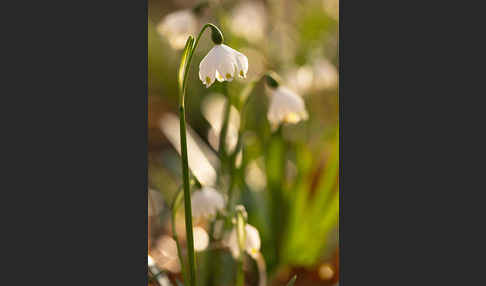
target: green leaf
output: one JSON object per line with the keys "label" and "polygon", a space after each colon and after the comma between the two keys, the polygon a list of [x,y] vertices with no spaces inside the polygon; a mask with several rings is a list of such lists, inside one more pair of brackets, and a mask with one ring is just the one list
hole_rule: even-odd
{"label": "green leaf", "polygon": [[190,54],[193,48],[194,39],[192,35],[190,35],[187,40],[186,43],[185,47],[183,51],[179,68],[178,77],[178,82],[180,91],[182,91],[184,78],[185,72],[187,68],[187,62]]}
{"label": "green leaf", "polygon": [[289,281],[286,286],[293,286],[296,280],[297,276],[298,275],[294,275]]}

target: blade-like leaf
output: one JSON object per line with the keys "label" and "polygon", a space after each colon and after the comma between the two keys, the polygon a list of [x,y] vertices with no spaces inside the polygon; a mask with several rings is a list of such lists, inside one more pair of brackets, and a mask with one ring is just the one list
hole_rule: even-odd
{"label": "blade-like leaf", "polygon": [[190,35],[187,40],[186,43],[185,47],[183,51],[179,68],[178,77],[178,79],[179,89],[182,90],[185,72],[187,68],[187,63],[188,57],[193,47],[194,39],[192,35]]}
{"label": "blade-like leaf", "polygon": [[290,279],[286,286],[293,286],[296,280],[297,276],[298,275],[294,275],[291,279],[291,281]]}

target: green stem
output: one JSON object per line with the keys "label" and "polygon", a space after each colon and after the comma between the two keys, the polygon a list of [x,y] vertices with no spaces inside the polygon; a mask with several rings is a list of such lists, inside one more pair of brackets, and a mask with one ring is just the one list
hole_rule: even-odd
{"label": "green stem", "polygon": [[236,286],[244,286],[244,279],[243,262],[243,254],[241,254],[239,259],[238,260],[237,265],[238,263],[237,269],[237,273]]}
{"label": "green stem", "polygon": [[183,276],[184,281],[188,281],[186,269],[185,271],[185,264],[182,256],[182,252],[181,248],[176,229],[176,216],[178,208],[179,208],[182,197],[181,196],[182,192],[181,191],[183,190],[179,190],[179,191],[176,195],[176,196],[172,205],[172,227],[173,239],[175,240],[177,248],[178,256],[180,263],[181,267],[181,271]]}
{"label": "green stem", "polygon": [[237,209],[236,214],[237,223],[236,225],[237,239],[239,251],[239,256],[237,262],[237,269],[236,286],[244,286],[244,278],[243,261],[245,249],[246,241],[246,232],[245,227],[246,223],[246,219],[241,211],[242,210]]}
{"label": "green stem", "polygon": [[190,277],[189,281],[191,286],[195,286],[195,260],[194,243],[192,223],[192,214],[190,193],[187,149],[186,128],[186,124],[184,106],[180,106],[180,127],[181,147],[182,165],[183,175],[184,197],[185,215],[186,237],[187,242],[188,258],[190,273]]}
{"label": "green stem", "polygon": [[221,127],[219,139],[219,151],[221,158],[225,158],[225,162],[227,157],[226,150],[226,140],[229,122],[230,113],[231,107],[231,99],[228,93],[227,86],[224,82],[223,84],[224,94],[226,96],[226,100],[223,113],[222,127]]}
{"label": "green stem", "polygon": [[198,35],[194,44],[190,51],[187,62],[186,69],[184,70],[184,74],[179,104],[180,130],[181,153],[182,161],[183,183],[184,194],[185,216],[186,235],[187,241],[188,258],[190,274],[189,285],[196,286],[195,262],[194,241],[192,223],[192,215],[190,191],[187,146],[186,130],[185,107],[185,98],[188,76],[193,55],[195,50],[204,31],[209,27],[213,27],[217,29],[213,24],[207,23],[203,27]]}

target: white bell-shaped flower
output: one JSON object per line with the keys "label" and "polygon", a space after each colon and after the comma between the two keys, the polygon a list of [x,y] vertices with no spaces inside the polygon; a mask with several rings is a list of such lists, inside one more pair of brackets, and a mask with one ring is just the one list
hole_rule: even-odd
{"label": "white bell-shaped flower", "polygon": [[203,59],[200,63],[199,68],[199,78],[207,88],[211,86],[217,78],[218,82],[231,81],[237,76],[241,78],[245,78],[248,71],[248,58],[243,54],[223,44],[216,44]]}
{"label": "white bell-shaped flower", "polygon": [[190,35],[195,34],[198,24],[197,18],[191,10],[181,10],[168,14],[157,26],[157,30],[160,34],[168,39],[169,43],[173,49],[180,49],[184,48],[187,39]]}
{"label": "white bell-shaped flower", "polygon": [[271,124],[273,128],[274,128],[283,123],[289,123],[293,124],[297,123],[302,120],[306,120],[308,118],[308,114],[303,100],[300,96],[285,87],[280,86],[276,88],[270,88],[271,97],[270,102],[269,111],[268,109],[267,117]]}
{"label": "white bell-shaped flower", "polygon": [[[261,247],[261,242],[258,230],[253,226],[249,224],[245,224],[245,229],[246,235],[244,252],[245,250],[249,255],[255,259],[257,258]],[[235,258],[239,257],[240,251],[238,244],[238,240],[237,231],[235,227],[231,232],[224,241],[225,245],[229,248],[232,254]]]}
{"label": "white bell-shaped flower", "polygon": [[191,200],[192,214],[195,219],[204,218],[210,218],[215,216],[217,212],[223,210],[224,206],[224,196],[212,188],[208,187],[203,187],[202,189],[197,191],[193,192],[191,196]]}

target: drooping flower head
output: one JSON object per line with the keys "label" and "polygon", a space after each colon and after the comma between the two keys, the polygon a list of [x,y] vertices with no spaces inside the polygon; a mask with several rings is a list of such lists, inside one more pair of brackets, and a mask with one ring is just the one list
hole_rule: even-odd
{"label": "drooping flower head", "polygon": [[267,117],[273,128],[274,129],[281,124],[289,123],[290,124],[294,124],[308,119],[308,114],[303,99],[298,95],[289,89],[280,85],[273,77],[267,75],[266,77],[270,92],[270,105],[267,113]]}
{"label": "drooping flower head", "polygon": [[227,81],[231,82],[236,77],[245,78],[248,71],[248,58],[243,54],[223,44],[215,45],[203,59],[199,66],[199,78],[207,88],[211,86],[216,79],[220,82]]}
{"label": "drooping flower head", "polygon": [[[261,247],[261,242],[258,230],[253,226],[249,224],[245,224],[245,232],[246,234],[244,251],[248,253],[252,257],[256,259]],[[234,228],[229,235],[224,241],[226,245],[230,250],[232,254],[235,258],[239,257],[240,251],[238,244],[238,237],[236,228]]]}
{"label": "drooping flower head", "polygon": [[211,86],[217,78],[218,82],[231,81],[236,77],[245,78],[248,71],[248,58],[243,54],[231,48],[223,43],[222,33],[214,27],[212,27],[212,39],[215,45],[201,61],[199,67],[199,78],[207,88]]}
{"label": "drooping flower head", "polygon": [[202,189],[194,192],[191,196],[191,200],[192,214],[195,219],[204,218],[210,218],[215,216],[217,212],[224,209],[224,199],[222,195],[218,192],[212,188],[208,187],[203,187]]}
{"label": "drooping flower head", "polygon": [[192,34],[196,33],[197,26],[198,24],[197,19],[193,11],[189,10],[181,10],[169,14],[157,25],[157,29],[158,33],[167,38],[170,44],[173,49],[180,49],[184,48],[187,38]]}

